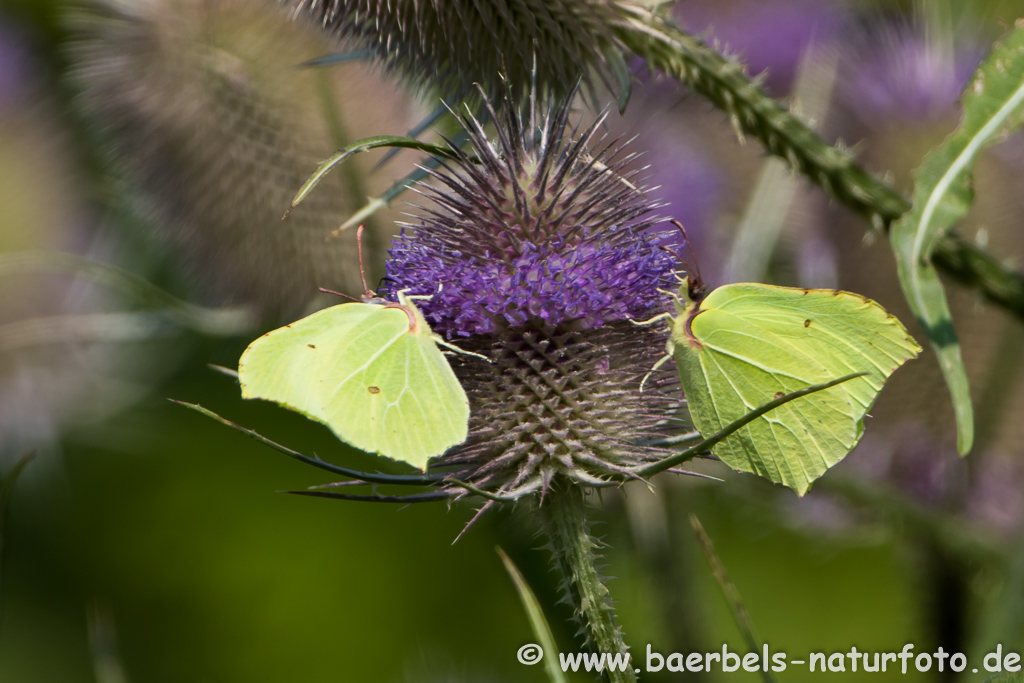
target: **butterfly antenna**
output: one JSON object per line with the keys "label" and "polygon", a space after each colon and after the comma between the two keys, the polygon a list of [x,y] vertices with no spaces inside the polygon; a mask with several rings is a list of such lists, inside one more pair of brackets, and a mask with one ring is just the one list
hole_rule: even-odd
{"label": "butterfly antenna", "polygon": [[369,298],[373,298],[377,295],[374,291],[369,289],[366,279],[365,274],[363,258],[362,239],[363,233],[365,228],[365,224],[361,224],[357,230],[357,246],[361,281],[364,287],[364,297]]}
{"label": "butterfly antenna", "polygon": [[678,228],[683,236],[688,250],[692,259],[697,281],[699,285],[703,286],[703,281],[699,266],[699,262],[692,247],[691,241],[689,239],[685,228],[682,223],[677,220],[673,219],[670,222]]}
{"label": "butterfly antenna", "polygon": [[360,301],[359,299],[343,293],[320,287],[322,288],[318,288],[319,291],[326,294],[330,294],[338,296],[355,301]]}
{"label": "butterfly antenna", "polygon": [[679,254],[675,249],[662,245],[659,248],[675,257],[677,260],[685,266],[688,266],[688,262],[683,258]]}

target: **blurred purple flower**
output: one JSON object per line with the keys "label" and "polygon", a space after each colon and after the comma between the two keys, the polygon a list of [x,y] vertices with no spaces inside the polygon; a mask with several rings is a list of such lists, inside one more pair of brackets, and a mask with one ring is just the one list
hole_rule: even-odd
{"label": "blurred purple flower", "polygon": [[[710,229],[709,222],[719,206],[722,197],[726,171],[716,165],[706,152],[683,137],[677,136],[658,136],[658,143],[648,145],[645,157],[650,162],[652,171],[649,181],[660,188],[651,192],[664,202],[668,214],[683,224],[691,235],[703,234]],[[664,129],[656,125],[651,130],[656,134]]]}
{"label": "blurred purple flower", "polygon": [[[930,34],[917,23],[900,20],[880,25],[852,43],[849,58],[843,60],[843,76],[841,80],[841,97],[856,116],[868,125],[903,120],[931,120],[950,112],[984,53],[980,48],[955,46],[952,35]],[[962,40],[963,32],[956,32],[957,37]]]}
{"label": "blurred purple flower", "polygon": [[978,521],[1008,537],[1016,533],[1024,519],[1024,464],[1019,457],[997,452],[991,452],[986,454],[972,482],[971,488],[966,498],[965,511],[968,517]]}
{"label": "blurred purple flower", "polygon": [[21,99],[30,67],[28,51],[24,43],[24,39],[4,17],[0,16],[0,110],[11,107]]}
{"label": "blurred purple flower", "polygon": [[766,86],[775,95],[786,94],[799,62],[806,48],[812,41],[820,43],[830,42],[840,34],[844,24],[843,5],[838,1],[804,0],[784,0],[768,3],[758,0],[735,0],[729,3],[718,0],[688,0],[678,5],[676,16],[684,27],[693,32],[708,32],[707,39],[719,42],[731,52],[740,53],[750,72],[755,74],[768,69]]}

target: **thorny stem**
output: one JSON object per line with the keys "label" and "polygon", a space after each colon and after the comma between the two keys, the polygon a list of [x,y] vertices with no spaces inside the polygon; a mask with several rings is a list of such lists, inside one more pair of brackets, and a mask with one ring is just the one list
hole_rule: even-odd
{"label": "thorny stem", "polygon": [[[757,138],[768,152],[780,157],[835,199],[869,220],[877,228],[887,230],[894,221],[910,209],[910,203],[888,184],[876,178],[855,163],[850,151],[829,144],[813,130],[767,94],[745,74],[740,62],[722,55],[699,39],[651,13],[639,12],[627,18],[616,34],[626,48],[645,59],[651,69],[662,71],[687,84],[728,115],[737,133]],[[993,256],[954,233],[947,233],[938,240],[931,258],[940,270],[963,285],[976,288],[991,302],[1024,319],[1024,275],[1003,265]]]}
{"label": "thorny stem", "polygon": [[[555,479],[540,507],[544,528],[549,540],[555,564],[562,576],[570,599],[585,628],[588,642],[594,652],[614,654],[628,652],[621,630],[617,624],[610,595],[596,566],[599,556],[595,551],[598,544],[590,534],[582,488],[562,479]],[[610,683],[634,683],[636,679],[631,661],[624,671],[605,671]]]}

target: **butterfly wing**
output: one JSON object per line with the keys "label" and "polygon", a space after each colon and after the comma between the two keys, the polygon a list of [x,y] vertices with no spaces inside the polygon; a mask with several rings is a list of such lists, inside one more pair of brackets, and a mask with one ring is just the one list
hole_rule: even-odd
{"label": "butterfly wing", "polygon": [[[730,313],[702,307],[703,311],[692,320],[691,328],[696,344],[675,333],[675,356],[690,413],[696,427],[704,436],[710,436],[754,409],[784,394],[834,379],[827,367],[789,341]],[[726,464],[738,470],[752,472],[792,488],[802,495],[812,481],[841,459],[855,445],[859,435],[855,409],[847,395],[836,387],[794,400],[755,420],[716,446],[713,452]],[[681,316],[676,327],[684,323]]]}
{"label": "butterfly wing", "polygon": [[329,308],[267,334],[252,343],[239,360],[239,374],[244,398],[257,398],[272,401],[328,426],[340,439],[360,449],[406,462],[423,469],[428,459],[467,439],[468,399],[433,339],[425,320],[416,332],[410,330],[409,318],[403,309],[372,303],[350,303]]}
{"label": "butterfly wing", "polygon": [[374,304],[347,303],[321,310],[305,318],[265,334],[250,345],[241,356],[239,363],[239,375],[243,398],[268,400],[300,413],[311,419],[326,423],[326,412],[320,396],[320,381],[332,363],[342,355],[351,330],[381,307]]}
{"label": "butterfly wing", "polygon": [[466,440],[469,414],[468,398],[423,321],[416,331],[409,329],[409,318],[401,308],[382,308],[370,316],[352,332],[344,360],[335,364],[323,378],[321,385],[322,402],[328,407],[327,421],[344,440],[361,449],[403,461],[423,469],[429,459]]}
{"label": "butterfly wing", "polygon": [[718,288],[702,302],[702,306],[730,314],[792,343],[826,367],[831,379],[866,371],[867,376],[846,382],[838,387],[847,393],[858,408],[857,418],[860,422],[874,402],[888,377],[907,360],[916,356],[921,349],[898,320],[869,298],[840,290],[803,289],[754,284],[734,284]]}

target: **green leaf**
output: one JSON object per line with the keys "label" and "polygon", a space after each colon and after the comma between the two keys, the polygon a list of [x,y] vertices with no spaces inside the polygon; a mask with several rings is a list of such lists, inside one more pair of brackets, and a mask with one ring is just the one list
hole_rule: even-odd
{"label": "green leaf", "polygon": [[611,50],[607,56],[609,66],[617,82],[617,104],[620,115],[624,113],[632,95],[632,73],[622,53],[617,50]]}
{"label": "green leaf", "polygon": [[[691,513],[690,521],[713,575],[721,590],[734,621],[743,637],[749,652],[758,654],[762,648],[753,623],[737,588],[728,575],[724,565],[715,551],[713,543],[696,515]],[[761,667],[762,679],[767,683],[775,683],[774,677],[768,672],[766,667]]]}
{"label": "green leaf", "polygon": [[1024,683],[1024,674],[1020,673],[1004,673],[1002,674],[998,674],[986,679],[982,683]]}
{"label": "green leaf", "polygon": [[968,382],[945,294],[931,257],[939,239],[966,214],[973,200],[972,171],[977,154],[996,138],[1021,125],[1024,119],[1024,24],[1018,21],[1017,27],[998,45],[981,65],[963,95],[964,118],[958,129],[927,156],[916,174],[913,207],[893,226],[890,237],[904,294],[936,353],[953,401],[958,431],[958,452],[964,456],[971,450],[974,438],[974,422]]}
{"label": "green leaf", "polygon": [[559,665],[558,649],[549,625],[537,598],[516,566],[500,547],[497,550],[506,569],[513,581],[529,620],[535,636],[544,653],[543,660],[545,670],[551,683],[566,683],[566,678]]}
{"label": "green leaf", "polygon": [[703,299],[691,300],[688,283],[683,283],[670,342],[693,423],[703,436],[713,434],[776,398],[854,374],[860,375],[825,390],[793,400],[759,417],[715,445],[711,452],[733,469],[751,472],[804,494],[814,480],[842,459],[858,442],[864,430],[863,420],[889,375],[920,350],[900,322],[874,301],[848,292],[790,288],[748,283],[722,286]]}

